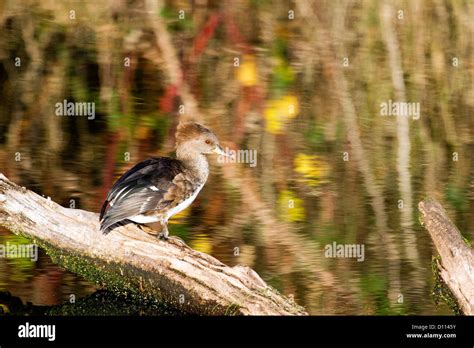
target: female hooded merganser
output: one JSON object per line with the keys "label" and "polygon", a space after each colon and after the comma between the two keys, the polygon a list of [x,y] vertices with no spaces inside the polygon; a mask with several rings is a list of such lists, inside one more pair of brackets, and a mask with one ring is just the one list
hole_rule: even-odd
{"label": "female hooded merganser", "polygon": [[206,154],[216,153],[221,155],[228,156],[219,144],[217,137],[213,132],[199,124],[192,122],[186,122],[178,125],[176,136],[176,159],[164,157],[152,158],[139,163],[124,174],[114,185],[109,192],[100,212],[101,231],[105,234],[109,232],[115,224],[128,220],[141,224],[160,222],[162,229],[159,235],[160,239],[168,239],[168,233],[167,223],[169,218],[188,207],[194,200],[204,185],[208,177],[209,169]]}

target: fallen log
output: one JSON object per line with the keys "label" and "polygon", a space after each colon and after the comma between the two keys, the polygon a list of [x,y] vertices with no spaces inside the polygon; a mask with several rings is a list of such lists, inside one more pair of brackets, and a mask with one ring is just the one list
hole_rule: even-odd
{"label": "fallen log", "polygon": [[186,313],[212,315],[306,315],[305,309],[283,296],[264,282],[255,271],[247,267],[241,266],[228,267],[210,255],[193,250],[183,243],[174,240],[162,241],[144,232],[133,224],[118,227],[105,236],[99,231],[98,214],[82,210],[65,208],[9,181],[4,175],[0,173],[0,225],[17,234],[24,236],[45,250],[52,260],[66,269],[117,293],[129,293],[147,299],[155,299]]}
{"label": "fallen log", "polygon": [[474,254],[472,250],[464,240],[460,232],[450,219],[441,204],[434,200],[429,199],[420,202],[418,206],[421,213],[422,224],[428,230],[441,259],[438,263],[439,274],[450,290],[457,301],[461,312],[466,315],[474,315]]}

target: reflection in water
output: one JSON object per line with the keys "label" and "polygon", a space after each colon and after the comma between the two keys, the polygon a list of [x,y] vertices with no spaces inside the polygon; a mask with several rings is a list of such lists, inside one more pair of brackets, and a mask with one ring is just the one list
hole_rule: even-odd
{"label": "reflection in water", "polygon": [[[44,306],[53,305],[71,301],[96,291],[93,285],[63,270],[59,267],[53,264],[48,256],[41,250],[39,250],[38,260],[34,261],[30,258],[18,258],[12,254],[5,258],[0,260],[0,291],[8,291],[13,295],[21,298],[24,303],[30,302],[36,305]],[[31,243],[23,238],[12,234],[4,229],[0,229],[0,245],[23,245]]]}
{"label": "reflection in water", "polygon": [[[224,147],[257,153],[255,164],[249,159],[227,164],[210,157],[211,177],[193,205],[171,221],[170,231],[196,249],[211,254],[228,265],[245,264],[256,270],[268,283],[306,307],[311,314],[452,314],[444,304],[437,306],[430,296],[434,283],[430,260],[434,252],[428,235],[418,223],[416,203],[428,195],[439,199],[468,239],[473,239],[474,205],[473,123],[472,30],[469,24],[473,8],[456,1],[450,4],[425,2],[406,5],[404,18],[387,2],[369,1],[331,5],[321,2],[236,1],[232,9],[218,3],[190,7],[188,3],[135,2],[133,6],[125,2],[31,2],[6,3],[0,11],[0,170],[10,179],[68,207],[97,211],[114,180],[136,163],[148,157],[173,154],[174,134],[178,120],[195,119],[216,131]],[[42,251],[37,262],[21,259],[0,259],[0,289],[36,305],[57,305],[93,293],[96,287],[55,266]],[[391,100],[419,103],[421,117],[382,116],[381,105]],[[325,257],[325,246],[334,245],[364,245],[364,262],[352,257]],[[66,100],[75,104],[74,116],[58,115],[56,105]],[[94,117],[76,112],[81,103],[94,103]],[[17,237],[2,229],[0,243]],[[179,9],[185,10],[185,18],[178,18]]]}

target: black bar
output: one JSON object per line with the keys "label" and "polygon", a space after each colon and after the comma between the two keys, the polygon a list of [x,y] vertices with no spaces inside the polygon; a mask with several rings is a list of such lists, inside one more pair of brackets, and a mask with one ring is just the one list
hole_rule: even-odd
{"label": "black bar", "polygon": [[[136,346],[140,344],[174,344],[178,343],[187,345],[232,343],[237,344],[272,344],[276,343],[294,346],[298,344],[381,344],[428,346],[437,346],[441,345],[470,347],[474,346],[474,317],[429,317],[425,316],[409,317],[404,316],[380,317],[365,316],[355,317],[328,316],[296,317],[132,317],[32,317],[5,316],[0,318],[0,348],[7,348],[14,345],[27,345],[42,346],[72,344],[86,344],[110,345],[124,344]],[[46,338],[18,338],[19,326],[27,323],[36,325],[55,324],[55,340],[51,342]],[[406,334],[456,334],[451,338],[408,338]]]}

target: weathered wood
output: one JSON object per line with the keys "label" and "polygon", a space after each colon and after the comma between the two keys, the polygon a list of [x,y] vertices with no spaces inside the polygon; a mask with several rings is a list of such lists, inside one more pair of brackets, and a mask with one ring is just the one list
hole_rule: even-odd
{"label": "weathered wood", "polygon": [[209,255],[196,251],[181,243],[172,240],[162,241],[144,232],[132,224],[120,227],[105,236],[99,230],[98,214],[82,210],[65,208],[9,181],[6,177],[0,174],[0,224],[15,233],[25,236],[44,249],[54,261],[69,270],[112,290],[136,294],[146,298],[157,299],[188,313],[200,314],[277,315],[306,315],[305,310],[266,284],[255,271],[247,267],[239,266],[229,267]]}
{"label": "weathered wood", "polygon": [[467,315],[474,315],[474,254],[472,250],[463,239],[458,229],[449,218],[441,204],[434,200],[425,200],[419,203],[419,209],[422,215],[422,223],[429,232],[435,246],[441,258],[441,262],[438,265],[440,276],[447,285],[456,299],[462,312]]}

